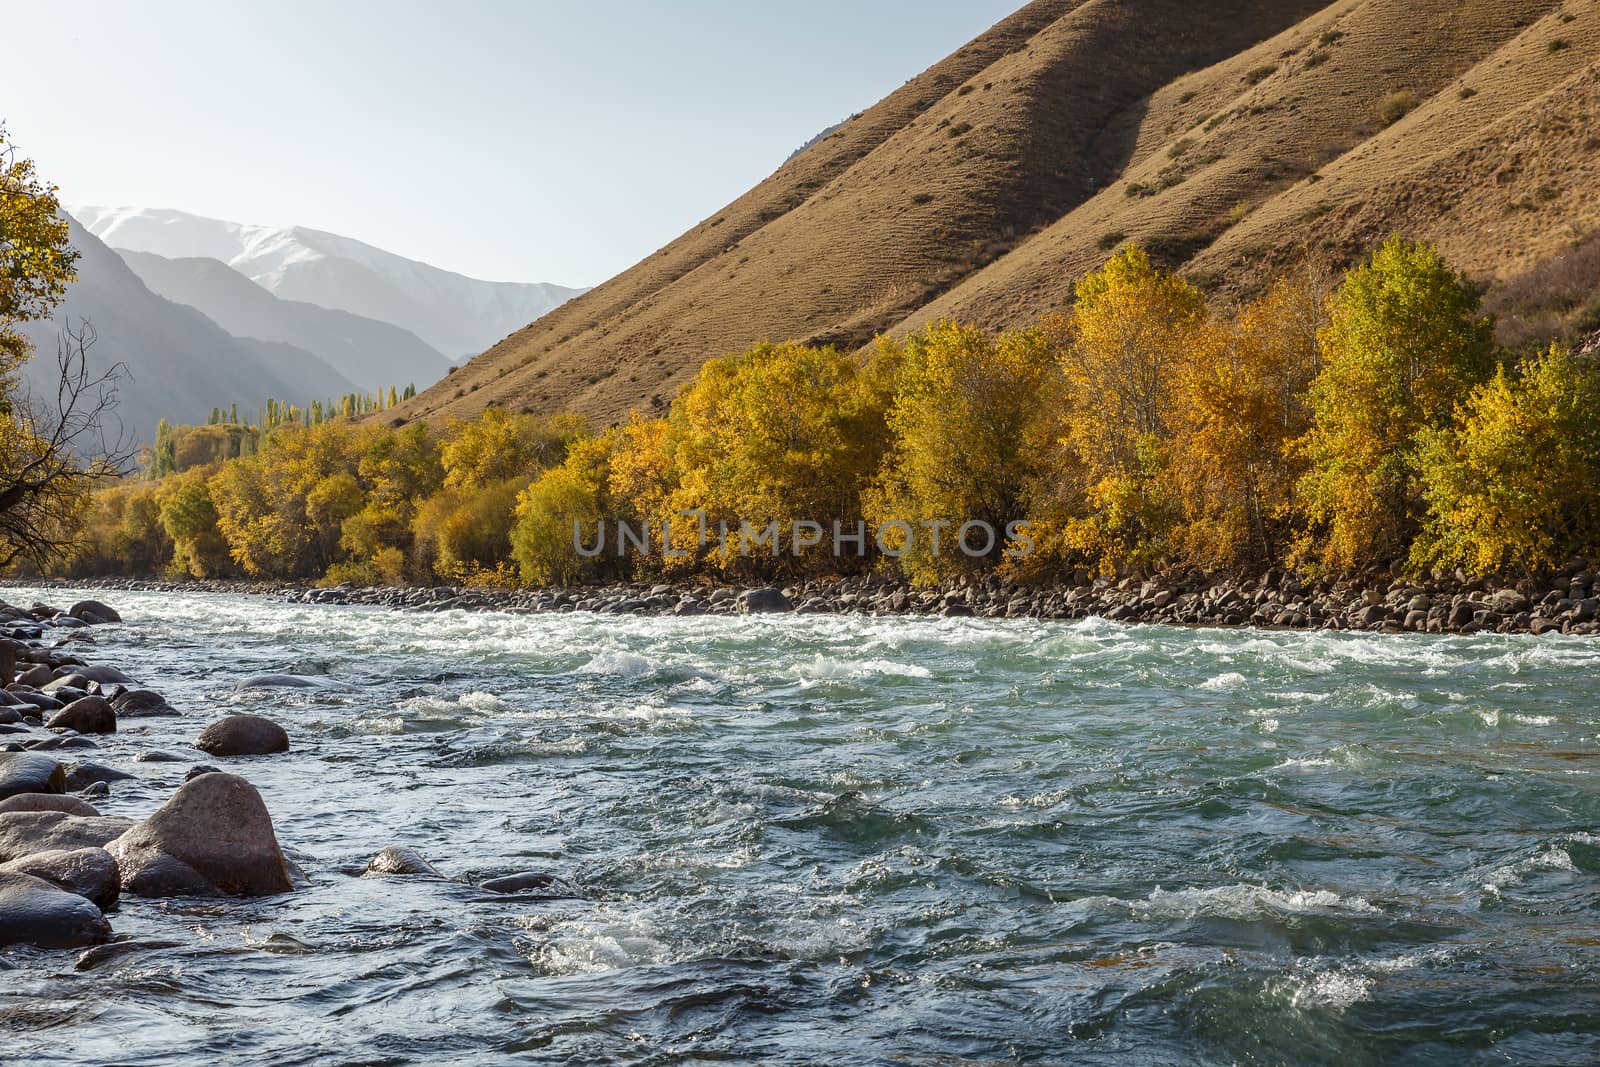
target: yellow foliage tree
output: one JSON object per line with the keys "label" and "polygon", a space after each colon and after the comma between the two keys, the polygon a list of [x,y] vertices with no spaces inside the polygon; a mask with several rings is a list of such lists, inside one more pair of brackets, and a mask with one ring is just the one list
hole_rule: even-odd
{"label": "yellow foliage tree", "polygon": [[1322,369],[1309,390],[1310,426],[1300,445],[1308,467],[1296,490],[1309,529],[1299,553],[1335,568],[1392,561],[1403,555],[1422,506],[1416,487],[1416,450],[1421,433],[1447,424],[1457,404],[1493,369],[1492,322],[1479,314],[1479,297],[1470,282],[1450,269],[1434,247],[1391,238],[1366,263],[1349,272],[1332,301],[1329,324],[1320,334]]}
{"label": "yellow foliage tree", "polygon": [[1176,521],[1170,485],[1165,478],[1178,407],[1174,395],[1187,365],[1210,340],[1205,297],[1189,283],[1155,269],[1142,249],[1131,244],[1075,286],[1076,303],[1067,322],[1061,359],[1066,398],[1059,428],[1065,452],[1054,474],[1082,492],[1077,513],[1059,517],[1061,545],[1107,570],[1158,559],[1168,547],[1165,538]]}
{"label": "yellow foliage tree", "polygon": [[[1028,446],[1046,395],[1052,392],[1056,369],[1045,330],[1009,330],[996,337],[976,327],[943,321],[908,337],[903,346],[881,341],[877,357],[894,365],[895,396],[886,420],[892,437],[874,484],[863,496],[867,523],[885,531],[885,544],[900,553],[899,567],[917,582],[933,582],[977,564],[961,552],[957,539],[966,522],[986,522],[996,533],[990,561],[1002,555],[1007,525],[1022,518],[1026,488],[1036,475],[1036,456]],[[910,526],[909,544],[904,531],[895,522]]]}
{"label": "yellow foliage tree", "polygon": [[1600,374],[1578,363],[1564,347],[1553,347],[1512,376],[1504,368],[1472,392],[1450,429],[1429,431],[1423,438],[1419,460],[1423,495],[1429,508],[1423,532],[1413,547],[1414,563],[1459,566],[1479,575],[1516,571],[1529,574],[1559,566],[1571,555],[1600,547]]}

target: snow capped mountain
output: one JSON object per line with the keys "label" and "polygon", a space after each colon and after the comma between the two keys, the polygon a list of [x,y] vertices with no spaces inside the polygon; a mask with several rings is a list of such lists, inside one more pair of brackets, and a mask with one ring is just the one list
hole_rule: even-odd
{"label": "snow capped mountain", "polygon": [[[123,250],[118,254],[152,291],[169,300],[195,308],[236,337],[291,344],[317,356],[348,379],[369,391],[412,384],[422,389],[446,375],[451,365],[447,358],[411,332],[385,322],[301,301],[281,299],[217,259],[203,257],[169,258],[152,253]],[[308,382],[304,387],[315,390],[320,383]]]}
{"label": "snow capped mountain", "polygon": [[[237,405],[252,414],[269,396],[304,406],[311,399],[342,394],[358,388],[319,357],[293,344],[232,336],[200,311],[154,294],[116,253],[68,217],[69,241],[82,255],[77,265],[78,280],[69,287],[65,301],[51,320],[24,324],[24,331],[34,343],[37,355],[23,366],[24,381],[39,396],[54,396],[57,342],[62,330],[91,323],[98,338],[88,353],[91,372],[98,374],[120,364],[123,370],[116,416],[135,440],[150,441],[160,418],[181,422],[203,422],[213,407]],[[374,388],[377,382],[363,382],[363,388]]]}
{"label": "snow capped mountain", "polygon": [[79,206],[70,212],[111,248],[159,255],[171,259],[209,258],[223,262],[282,299],[301,301],[382,321],[407,329],[451,359],[476,354],[585,290],[542,283],[486,282],[411,260],[346,237],[303,227],[274,227],[234,223],[167,209]]}

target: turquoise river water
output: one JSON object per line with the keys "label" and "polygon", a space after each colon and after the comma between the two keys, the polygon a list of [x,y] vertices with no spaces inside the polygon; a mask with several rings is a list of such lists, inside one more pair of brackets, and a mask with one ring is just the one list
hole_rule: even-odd
{"label": "turquoise river water", "polygon": [[[1384,636],[997,620],[839,617],[676,618],[395,612],[217,595],[102,593],[129,621],[97,630],[88,654],[166,693],[183,718],[128,720],[92,759],[137,774],[99,804],[105,814],[147,815],[181,782],[187,764],[132,762],[144,748],[181,752],[206,721],[229,711],[263,712],[290,729],[291,753],[229,762],[263,791],[282,843],[311,879],[294,895],[244,902],[126,900],[110,920],[128,949],[80,969],[75,953],[11,950],[0,958],[0,1062],[8,1064],[973,1064],[1582,1063],[1600,1060],[1600,645],[1582,638]],[[494,896],[469,883],[526,869],[551,870],[582,890],[575,900]],[[369,856],[391,843],[414,846],[454,880],[356,878]],[[237,688],[241,678],[271,670],[323,676],[336,685],[308,692]]]}

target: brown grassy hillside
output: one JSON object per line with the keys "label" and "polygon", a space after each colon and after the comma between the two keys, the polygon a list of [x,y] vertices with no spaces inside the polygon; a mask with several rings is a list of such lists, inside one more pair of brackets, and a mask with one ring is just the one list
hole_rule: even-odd
{"label": "brown grassy hillside", "polygon": [[1160,258],[1225,291],[1244,292],[1309,249],[1338,263],[1392,231],[1437,240],[1457,263],[1510,293],[1539,291],[1529,272],[1557,270],[1581,295],[1593,256],[1571,251],[1599,223],[1600,5],[1596,0],[1340,0],[1120,0],[1037,0],[793,158],[752,191],[626,272],[518,332],[406,405],[404,417],[469,415],[494,402],[520,410],[580,410],[604,422],[663,405],[706,359],[766,338],[800,338],[852,346],[947,315],[994,325],[1024,322],[1070,299],[1071,280],[1097,265],[1120,240],[1140,239]]}

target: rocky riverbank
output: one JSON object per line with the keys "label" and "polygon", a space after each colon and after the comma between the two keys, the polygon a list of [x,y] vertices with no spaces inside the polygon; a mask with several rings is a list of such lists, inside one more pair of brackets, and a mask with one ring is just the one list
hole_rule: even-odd
{"label": "rocky riverbank", "polygon": [[[87,599],[64,610],[36,601],[27,609],[0,602],[0,946],[27,945],[42,949],[88,948],[83,967],[115,937],[111,919],[124,896],[148,898],[242,898],[290,893],[306,884],[306,876],[281,848],[264,797],[246,778],[204,762],[189,767],[181,784],[160,806],[140,819],[104,815],[96,805],[135,775],[93,760],[105,736],[119,733],[129,720],[181,715],[156,689],[144,687],[115,665],[89,663],[94,629],[123,623],[114,607]],[[133,762],[182,763],[205,755],[221,762],[288,752],[291,739],[282,727],[263,716],[234,714],[209,719],[192,742],[195,757],[147,748],[131,754]],[[408,875],[443,877],[411,849],[392,845],[377,854],[365,870],[346,873],[377,877]],[[479,885],[491,893],[569,894],[561,881],[543,871],[504,874]],[[242,680],[241,688],[294,688],[316,685],[316,680],[290,675],[266,675]]]}
{"label": "rocky riverbank", "polygon": [[1314,579],[1278,569],[1254,576],[1188,573],[1149,578],[1102,578],[1081,584],[1013,585],[994,579],[956,581],[925,590],[876,575],[800,581],[782,586],[742,586],[698,581],[511,590],[452,587],[315,587],[255,582],[174,583],[134,580],[56,582],[63,587],[141,590],[207,590],[270,596],[303,603],[370,605],[411,611],[488,610],[522,613],[585,611],[621,614],[722,615],[781,612],[1079,619],[1096,616],[1116,621],[1187,625],[1470,634],[1475,632],[1600,634],[1600,587],[1586,560],[1574,560],[1555,578],[1504,583],[1440,573],[1417,579],[1376,576]]}

